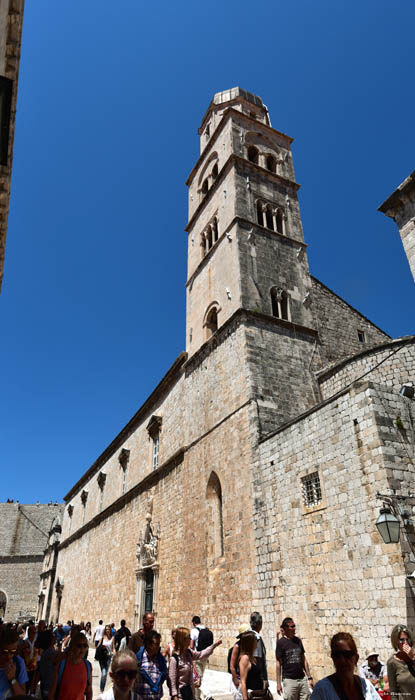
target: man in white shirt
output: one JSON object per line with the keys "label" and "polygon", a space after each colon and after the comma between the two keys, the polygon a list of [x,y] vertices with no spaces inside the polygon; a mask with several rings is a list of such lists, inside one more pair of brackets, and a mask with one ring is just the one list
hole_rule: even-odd
{"label": "man in white shirt", "polygon": [[[200,687],[194,687],[194,694],[195,700],[210,700],[206,697],[201,688],[203,677],[206,667],[208,663],[208,659],[201,660],[195,661],[195,666],[198,673],[200,677]],[[191,649],[198,650],[198,642],[200,630],[207,628],[201,624],[201,620],[199,616],[195,615],[192,619],[192,624],[193,626],[190,633],[191,639],[190,645]]]}
{"label": "man in white shirt", "polygon": [[103,624],[103,620],[99,620],[99,623],[95,629],[93,637],[93,641],[95,642],[95,647],[97,647],[104,634],[105,627]]}

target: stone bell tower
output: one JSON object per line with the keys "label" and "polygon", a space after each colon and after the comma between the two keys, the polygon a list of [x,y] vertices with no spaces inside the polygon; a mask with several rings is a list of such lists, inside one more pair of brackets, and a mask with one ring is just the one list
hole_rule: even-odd
{"label": "stone bell tower", "polygon": [[[298,379],[302,384],[300,404],[294,411],[308,408],[315,400],[315,393],[306,360],[302,357],[304,345],[315,341],[316,334],[309,302],[311,283],[297,195],[299,187],[295,180],[290,137],[272,128],[267,109],[259,97],[238,87],[215,94],[199,128],[201,153],[187,181],[189,196],[187,299],[186,349],[190,357],[236,314],[242,315],[247,326],[248,361],[255,398],[264,405],[265,414],[270,414],[271,422],[262,426],[269,429],[291,416],[287,406],[291,399],[281,397],[280,407],[276,408],[281,390],[281,375],[291,374],[291,384]],[[267,372],[272,365],[272,376]]]}

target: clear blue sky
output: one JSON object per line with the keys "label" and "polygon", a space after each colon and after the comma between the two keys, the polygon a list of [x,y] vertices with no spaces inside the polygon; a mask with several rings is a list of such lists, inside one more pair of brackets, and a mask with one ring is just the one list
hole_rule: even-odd
{"label": "clear blue sky", "polygon": [[376,211],[378,206],[414,168],[414,115],[415,111],[413,41],[415,10],[414,0],[364,0],[264,0],[158,1],[26,1],[5,276],[0,301],[1,348],[0,462],[2,473],[0,500],[12,498],[25,502],[60,500],[140,406],[184,346],[187,195],[184,183],[199,153],[198,125],[214,93],[238,85],[261,96],[269,110],[273,126],[294,137],[293,151],[311,272],[394,337],[414,333],[414,286],[394,222]]}

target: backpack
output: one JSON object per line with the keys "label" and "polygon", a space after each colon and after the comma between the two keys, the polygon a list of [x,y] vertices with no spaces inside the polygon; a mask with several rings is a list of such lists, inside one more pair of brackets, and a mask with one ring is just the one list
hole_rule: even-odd
{"label": "backpack", "polygon": [[196,646],[196,651],[201,651],[213,644],[213,634],[207,627],[203,627],[205,628],[199,629],[199,633]]}

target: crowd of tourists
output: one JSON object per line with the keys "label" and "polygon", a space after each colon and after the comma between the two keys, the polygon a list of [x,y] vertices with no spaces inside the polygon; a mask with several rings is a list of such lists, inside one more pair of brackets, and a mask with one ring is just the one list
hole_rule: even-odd
{"label": "crowd of tourists", "polygon": [[[145,613],[140,629],[132,634],[124,619],[117,630],[114,623],[105,625],[101,619],[93,630],[90,622],[76,624],[72,621],[48,627],[45,622],[18,624],[0,622],[0,700],[16,696],[39,697],[44,700],[92,700],[92,666],[88,656],[92,654],[101,667],[99,700],[160,700],[167,689],[171,700],[214,700],[203,691],[202,683],[209,657],[223,640],[214,640],[213,634],[197,615],[193,616],[191,628],[179,626],[172,629],[170,641],[162,645],[161,635],[154,629],[154,614]],[[330,653],[335,672],[315,683],[301,637],[296,632],[296,625],[292,617],[285,617],[278,632],[275,652],[277,695],[287,700],[374,700],[381,697],[393,700],[415,700],[415,650],[411,634],[405,625],[397,625],[392,629],[391,640],[394,652],[386,663],[382,662],[376,649],[368,650],[357,674],[359,656],[355,640],[349,632],[337,632],[330,641]],[[261,635],[262,618],[259,612],[252,612],[249,622],[240,626],[234,643],[227,652],[230,687],[234,700],[274,700],[269,686],[266,648]],[[108,675],[112,681],[106,690]]]}

